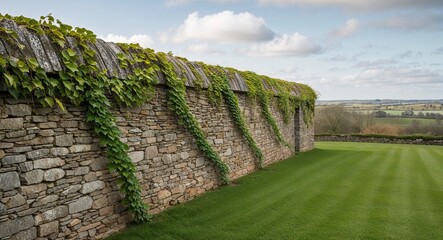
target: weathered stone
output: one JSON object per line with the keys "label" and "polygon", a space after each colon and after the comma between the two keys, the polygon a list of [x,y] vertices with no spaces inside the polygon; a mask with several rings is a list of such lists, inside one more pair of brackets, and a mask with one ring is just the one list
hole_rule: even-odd
{"label": "weathered stone", "polygon": [[0,159],[1,159],[6,156],[5,152],[3,151],[5,150],[0,150]]}
{"label": "weathered stone", "polygon": [[49,154],[49,150],[47,149],[37,149],[39,150],[35,150],[27,153],[26,155],[28,159],[36,159],[44,157],[48,155]]}
{"label": "weathered stone", "polygon": [[32,108],[29,106],[25,104],[17,104],[13,105],[6,105],[6,109],[8,110],[8,114],[13,116],[20,117],[31,115],[32,111]]}
{"label": "weathered stone", "polygon": [[59,222],[58,221],[54,221],[52,222],[51,222],[38,226],[39,232],[38,230],[39,234],[40,237],[44,237],[50,235],[50,234],[58,232],[59,224]]}
{"label": "weathered stone", "polygon": [[50,151],[53,156],[64,156],[68,154],[69,152],[70,151],[66,148],[60,147],[56,147],[58,148],[51,148],[51,150]]}
{"label": "weathered stone", "polygon": [[71,220],[71,222],[67,225],[70,227],[76,226],[77,225],[81,223],[81,220],[79,219],[75,219]]}
{"label": "weathered stone", "polygon": [[230,146],[224,153],[224,156],[231,156],[232,154],[232,150]]}
{"label": "weathered stone", "polygon": [[45,137],[52,136],[56,133],[52,130],[48,129],[49,130],[42,130],[38,133],[39,135]]}
{"label": "weathered stone", "polygon": [[1,173],[0,176],[0,190],[4,191],[8,191],[21,186],[19,176],[17,172],[8,172],[6,173]]}
{"label": "weathered stone", "polygon": [[158,156],[158,150],[157,146],[150,146],[146,148],[145,153],[145,158],[149,160],[153,159]]}
{"label": "weathered stone", "polygon": [[47,189],[47,185],[42,183],[41,184],[37,184],[28,186],[22,186],[21,189],[21,194],[26,195],[37,194],[41,192],[46,190]]}
{"label": "weathered stone", "polygon": [[36,115],[38,116],[32,116],[32,121],[36,123],[41,123],[48,122],[48,117],[46,116],[42,116]]}
{"label": "weathered stone", "polygon": [[57,123],[53,122],[46,122],[44,123],[40,123],[38,124],[39,128],[44,129],[52,129],[57,127]]}
{"label": "weathered stone", "polygon": [[21,147],[14,147],[12,150],[13,153],[19,153],[28,152],[32,150],[32,147],[30,146],[23,146]]}
{"label": "weathered stone", "polygon": [[162,161],[164,164],[168,164],[172,163],[172,155],[170,154],[164,154],[162,157]]}
{"label": "weathered stone", "polygon": [[97,178],[97,176],[95,172],[89,172],[88,174],[84,175],[84,180],[87,182],[91,182],[96,180]]}
{"label": "weathered stone", "polygon": [[34,169],[47,169],[56,167],[60,167],[64,165],[65,163],[65,161],[60,158],[42,158],[44,159],[35,160],[34,163]]}
{"label": "weathered stone", "polygon": [[85,183],[82,188],[81,193],[85,194],[90,193],[94,191],[103,189],[105,187],[105,183],[102,181],[92,181],[94,182]]}
{"label": "weathered stone", "polygon": [[176,187],[175,187],[171,189],[171,193],[174,194],[180,194],[184,192],[185,191],[185,187],[181,185]]}
{"label": "weathered stone", "polygon": [[65,172],[63,169],[59,168],[55,168],[53,169],[47,170],[44,174],[44,180],[47,181],[55,181],[64,177],[66,173]]}
{"label": "weathered stone", "polygon": [[166,134],[164,137],[165,141],[173,141],[177,139],[177,138],[176,134]]}
{"label": "weathered stone", "polygon": [[78,126],[78,121],[61,121],[60,124],[61,127],[64,128],[77,128]]}
{"label": "weathered stone", "polygon": [[99,209],[107,205],[108,203],[108,201],[106,197],[101,197],[103,198],[100,198],[94,201],[93,206],[94,209]]}
{"label": "weathered stone", "polygon": [[155,135],[155,131],[151,130],[146,130],[148,131],[143,132],[142,136],[143,138],[147,138],[154,137]]}
{"label": "weathered stone", "polygon": [[20,231],[28,229],[34,226],[34,220],[32,216],[26,216],[24,217],[15,219],[2,222],[0,222],[0,239],[4,238],[5,237],[19,232]]}
{"label": "weathered stone", "polygon": [[25,183],[27,185],[39,183],[43,181],[44,171],[39,169],[31,171],[25,173],[21,175],[21,178]]}
{"label": "weathered stone", "polygon": [[46,196],[38,200],[34,205],[36,206],[40,206],[44,205],[43,206],[49,203],[57,201],[59,197],[57,196],[59,195],[49,195],[47,196]]}
{"label": "weathered stone", "polygon": [[6,133],[6,137],[9,138],[17,138],[22,137],[27,135],[27,134],[26,130],[22,130],[18,131],[15,131]]}
{"label": "weathered stone", "polygon": [[69,148],[71,153],[78,153],[91,151],[92,147],[91,145],[74,145]]}
{"label": "weathered stone", "polygon": [[84,175],[88,173],[89,171],[89,167],[80,167],[76,169],[74,173],[75,176]]}
{"label": "weathered stone", "polygon": [[111,215],[113,212],[114,208],[113,206],[109,206],[107,207],[101,208],[99,211],[100,216],[104,216]]}
{"label": "weathered stone", "polygon": [[37,229],[34,227],[31,228],[27,230],[23,231],[22,231],[12,236],[9,240],[33,240],[37,238]]}
{"label": "weathered stone", "polygon": [[26,156],[24,155],[13,155],[11,156],[7,156],[2,159],[2,163],[5,165],[21,163],[26,161]]}
{"label": "weathered stone", "polygon": [[167,190],[162,190],[158,192],[157,196],[159,200],[162,200],[171,196],[171,192],[170,192]]}
{"label": "weathered stone", "polygon": [[189,153],[187,152],[184,152],[180,153],[180,158],[184,160],[188,159],[189,157]]}
{"label": "weathered stone", "polygon": [[52,209],[48,210],[43,213],[36,216],[35,219],[35,224],[38,225],[42,224],[43,223],[48,222],[62,218],[68,215],[68,207],[65,205],[61,205],[63,206],[58,206]]}
{"label": "weathered stone", "polygon": [[82,188],[82,185],[80,184],[76,184],[78,185],[73,185],[68,187],[68,189],[67,189],[61,193],[63,194],[61,195],[66,195],[77,192],[78,191]]}
{"label": "weathered stone", "polygon": [[22,173],[27,172],[33,170],[33,162],[27,161],[29,162],[24,162],[20,164],[19,163],[19,167]]}
{"label": "weathered stone", "polygon": [[93,171],[97,171],[102,170],[107,168],[108,164],[108,159],[106,158],[96,158],[98,159],[94,159],[90,166]]}
{"label": "weathered stone", "polygon": [[69,204],[69,214],[73,214],[79,212],[89,209],[92,207],[93,199],[89,196],[84,196]]}
{"label": "weathered stone", "polygon": [[142,151],[134,151],[136,152],[131,152],[130,151],[129,156],[134,163],[136,163],[144,159],[144,152]]}
{"label": "weathered stone", "polygon": [[26,198],[20,194],[16,194],[16,195],[6,198],[2,200],[5,204],[8,209],[14,208],[20,206],[21,206],[26,203]]}
{"label": "weathered stone", "polygon": [[7,208],[4,204],[0,202],[0,214],[6,211],[7,209]]}
{"label": "weathered stone", "polygon": [[197,158],[196,161],[196,167],[199,167],[205,164],[205,159],[203,158]]}
{"label": "weathered stone", "polygon": [[56,136],[55,139],[55,145],[57,146],[64,147],[68,147],[73,145],[74,143],[74,139],[72,134],[63,134],[65,135]]}
{"label": "weathered stone", "polygon": [[22,128],[24,123],[23,118],[8,118],[6,119],[0,119],[0,130],[18,130]]}

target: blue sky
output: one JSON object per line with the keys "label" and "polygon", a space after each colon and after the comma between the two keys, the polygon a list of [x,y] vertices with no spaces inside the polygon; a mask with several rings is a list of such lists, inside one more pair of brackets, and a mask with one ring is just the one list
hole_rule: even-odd
{"label": "blue sky", "polygon": [[108,0],[81,0],[71,1],[49,0],[0,0],[0,13],[37,18],[50,13],[65,23],[90,29],[106,41],[123,42],[136,42],[159,51],[171,52],[188,59],[253,71],[257,73],[310,85],[319,92],[321,100],[345,99],[443,99],[443,0],[212,0],[157,0],[153,1],[131,0],[124,1]]}

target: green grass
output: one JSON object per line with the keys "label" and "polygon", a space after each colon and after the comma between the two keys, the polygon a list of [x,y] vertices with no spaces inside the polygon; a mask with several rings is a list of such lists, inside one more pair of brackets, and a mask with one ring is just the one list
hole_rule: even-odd
{"label": "green grass", "polygon": [[426,125],[431,124],[436,122],[436,120],[434,119],[430,119],[410,118],[375,118],[374,121],[375,124],[387,124],[401,126],[406,126],[411,125],[412,121],[419,121],[420,123],[421,124]]}
{"label": "green grass", "polygon": [[168,210],[156,216],[154,222],[130,227],[124,232],[108,239],[275,239],[443,239],[443,146],[400,145],[359,143],[332,143],[316,143],[317,149],[280,162],[262,170],[239,179],[236,185],[228,186],[206,194],[192,201]]}

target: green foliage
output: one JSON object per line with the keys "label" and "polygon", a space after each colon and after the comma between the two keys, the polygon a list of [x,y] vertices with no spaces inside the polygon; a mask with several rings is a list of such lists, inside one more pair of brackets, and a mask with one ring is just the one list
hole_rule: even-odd
{"label": "green foliage", "polygon": [[278,141],[283,145],[289,147],[287,148],[292,148],[288,142],[284,139],[278,126],[276,122],[269,109],[269,105],[268,100],[270,94],[265,89],[262,82],[261,78],[257,75],[253,73],[249,72],[241,72],[242,77],[243,77],[248,85],[248,88],[253,90],[252,96],[257,99],[262,110],[262,114],[270,126],[274,133]]}
{"label": "green foliage", "polygon": [[221,92],[224,98],[229,111],[234,122],[237,127],[242,133],[246,140],[250,148],[251,148],[258,160],[258,165],[260,169],[263,167],[264,156],[262,152],[256,143],[246,126],[246,123],[239,107],[238,100],[231,88],[228,81],[227,70],[219,67],[206,66],[207,72],[212,80],[219,79],[215,81],[222,83]]}
{"label": "green foliage", "polygon": [[178,78],[171,63],[167,60],[167,55],[163,53],[158,53],[157,56],[161,70],[165,75],[168,88],[168,101],[169,107],[179,118],[179,123],[184,125],[194,137],[197,145],[201,152],[211,161],[215,164],[219,171],[222,184],[227,184],[230,182],[228,174],[229,174],[229,168],[221,159],[219,155],[210,145],[197,121],[190,111],[186,101],[186,89],[184,81],[182,79]]}
{"label": "green foliage", "polygon": [[[135,167],[128,155],[128,146],[120,141],[120,132],[109,109],[110,105],[109,101],[106,97],[105,91],[111,91],[123,103],[127,105],[141,104],[153,94],[152,68],[147,68],[140,71],[134,70],[135,75],[127,81],[119,82],[121,89],[131,89],[131,93],[115,91],[115,82],[107,78],[104,72],[100,72],[94,59],[95,51],[88,46],[97,40],[91,31],[81,28],[73,28],[58,21],[55,25],[53,16],[41,17],[40,23],[35,20],[22,17],[0,16],[0,20],[4,18],[10,19],[40,34],[47,34],[54,43],[60,48],[62,55],[62,61],[67,70],[59,72],[58,78],[48,77],[44,69],[40,67],[36,59],[20,59],[0,57],[0,73],[3,75],[9,91],[16,98],[23,96],[33,96],[44,106],[52,108],[55,103],[64,111],[64,107],[60,99],[66,99],[76,105],[87,104],[87,121],[93,123],[95,131],[101,139],[100,144],[106,148],[109,161],[109,169],[117,172],[119,176],[120,189],[125,195],[124,203],[128,206],[128,210],[133,213],[136,221],[141,222],[147,221],[149,217],[147,210],[148,206],[142,202],[140,185],[135,175]],[[79,64],[79,57],[73,49],[69,48],[66,40],[67,36],[74,37],[77,41],[78,46],[82,51],[85,64]],[[0,30],[1,34],[5,34],[10,43],[16,42],[16,33]]]}

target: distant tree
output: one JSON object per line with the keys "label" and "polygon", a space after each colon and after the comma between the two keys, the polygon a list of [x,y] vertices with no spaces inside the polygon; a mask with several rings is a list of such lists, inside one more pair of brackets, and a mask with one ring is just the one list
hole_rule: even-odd
{"label": "distant tree", "polygon": [[375,117],[378,118],[383,118],[387,117],[387,112],[383,111],[379,110],[381,111],[378,111],[374,112]]}

